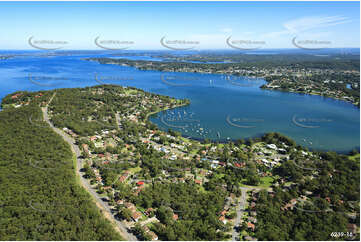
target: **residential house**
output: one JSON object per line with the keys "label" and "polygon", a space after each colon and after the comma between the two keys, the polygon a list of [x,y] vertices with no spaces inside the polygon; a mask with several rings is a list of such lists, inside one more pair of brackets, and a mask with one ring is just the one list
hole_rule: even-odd
{"label": "residential house", "polygon": [[120,199],[115,202],[119,205],[124,204],[124,200],[123,200]]}
{"label": "residential house", "polygon": [[151,236],[151,240],[154,241],[158,240],[158,236],[152,231],[151,231],[147,233]]}
{"label": "residential house", "polygon": [[122,176],[119,177],[119,181],[122,182],[123,182],[129,177],[129,173],[128,172],[124,172]]}
{"label": "residential house", "polygon": [[291,199],[289,203],[288,203],[283,207],[281,207],[281,210],[285,211],[283,210],[288,210],[290,208],[292,211],[294,207],[297,202],[297,199]]}
{"label": "residential house", "polygon": [[254,217],[248,217],[248,220],[253,223],[257,223],[257,219]]}
{"label": "residential house", "polygon": [[256,203],[255,202],[251,202],[250,207],[252,209],[254,209],[256,207]]}
{"label": "residential house", "polygon": [[274,144],[267,144],[266,147],[270,149],[277,150],[277,146]]}
{"label": "residential house", "polygon": [[257,239],[253,237],[249,236],[245,236],[244,239],[244,240],[249,241],[257,241]]}
{"label": "residential house", "polygon": [[126,208],[133,212],[133,213],[136,212],[136,208],[134,204],[129,202],[127,202],[124,204]]}
{"label": "residential house", "polygon": [[355,224],[349,224],[348,223],[347,228],[350,233],[351,231],[353,235],[356,235],[357,233],[357,225]]}
{"label": "residential house", "polygon": [[257,216],[257,212],[255,211],[251,211],[250,214],[251,216],[256,217]]}
{"label": "residential house", "polygon": [[132,214],[132,218],[135,222],[139,222],[138,221],[141,217],[141,213],[139,212],[133,212]]}
{"label": "residential house", "polygon": [[143,213],[147,216],[151,216],[150,215],[153,210],[153,208],[149,208]]}
{"label": "residential house", "polygon": [[253,232],[255,229],[255,225],[253,223],[249,222],[247,222],[247,228],[252,229]]}
{"label": "residential house", "polygon": [[82,147],[86,155],[87,154],[89,157],[90,155],[90,151],[89,153],[88,145],[86,144],[82,144]]}
{"label": "residential house", "polygon": [[223,222],[223,224],[227,224],[227,219],[226,221],[225,216],[221,216],[219,219],[219,221]]}

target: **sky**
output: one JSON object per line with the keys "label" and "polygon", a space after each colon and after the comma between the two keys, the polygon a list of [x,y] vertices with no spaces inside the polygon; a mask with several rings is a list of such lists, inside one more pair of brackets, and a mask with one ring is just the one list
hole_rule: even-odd
{"label": "sky", "polygon": [[0,2],[0,50],[13,49],[60,48],[64,50],[112,48],[116,49],[125,48],[136,50],[152,49],[159,50],[169,48],[184,49],[188,48],[201,49],[260,48],[266,49],[281,48],[296,48],[295,43],[302,47],[359,48],[360,42],[360,2],[355,2]]}

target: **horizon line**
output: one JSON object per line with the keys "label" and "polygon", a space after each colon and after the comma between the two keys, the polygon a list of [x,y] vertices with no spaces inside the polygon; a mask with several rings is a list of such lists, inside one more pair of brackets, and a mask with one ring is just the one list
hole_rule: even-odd
{"label": "horizon line", "polygon": [[210,51],[208,50],[219,51],[219,50],[226,51],[249,52],[257,52],[267,50],[297,50],[318,51],[324,50],[345,49],[360,49],[360,47],[334,47],[330,48],[314,49],[309,49],[295,48],[289,47],[291,48],[269,48],[253,50],[239,50],[227,48],[228,49],[222,48],[198,49],[181,50],[161,49],[121,49],[117,50],[95,49],[62,49],[52,50],[30,49],[0,49],[0,51],[8,51],[12,50],[23,51],[40,51],[49,52],[70,51],[106,51],[110,52],[123,51],[163,51],[182,52],[199,51]]}

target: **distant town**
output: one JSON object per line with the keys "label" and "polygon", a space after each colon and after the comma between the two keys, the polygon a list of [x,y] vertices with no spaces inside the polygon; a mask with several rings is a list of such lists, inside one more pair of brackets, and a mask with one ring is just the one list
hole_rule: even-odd
{"label": "distant town", "polygon": [[[167,61],[137,61],[125,59],[103,58],[89,58],[86,60],[97,61],[104,64],[113,64],[130,66],[135,67],[141,70],[157,70],[167,72],[186,72],[209,73],[230,75],[226,78],[230,81],[234,80],[236,76],[249,78],[251,82],[253,77],[263,78],[268,82],[260,88],[325,96],[353,103],[354,105],[359,106],[359,94],[360,90],[359,83],[360,76],[359,69],[359,60],[349,59],[344,60],[338,56],[334,57],[323,57],[324,59],[306,57],[283,56],[280,60],[269,60],[270,56],[250,57],[243,55],[227,56],[228,61],[223,63],[217,62],[210,64],[206,61],[217,61],[221,60],[223,56],[219,57],[202,55],[202,59],[198,56],[189,56],[186,58],[177,58],[168,55],[158,57],[168,58]],[[201,63],[194,63],[195,60]]]}

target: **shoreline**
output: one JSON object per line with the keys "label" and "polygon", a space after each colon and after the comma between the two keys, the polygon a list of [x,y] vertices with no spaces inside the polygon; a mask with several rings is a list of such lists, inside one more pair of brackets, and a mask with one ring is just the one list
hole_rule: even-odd
{"label": "shoreline", "polygon": [[[250,139],[254,139],[259,138],[266,134],[271,133],[271,132],[260,133],[248,138],[242,137],[240,137],[236,139],[224,139],[216,140],[208,138],[202,138],[192,137],[188,135],[184,135],[184,134],[180,132],[181,136],[182,137],[186,139],[200,142],[204,142],[207,139],[213,143],[218,143],[223,144],[231,142],[235,142],[239,140],[243,139],[246,141]],[[152,112],[146,114],[146,117],[141,121],[145,122],[149,121],[151,123],[155,125],[156,125],[157,129],[161,130],[159,126],[159,125],[156,124],[149,120],[150,116],[170,109],[174,109],[185,106],[190,105],[190,101],[185,103],[177,105],[171,108],[167,107],[163,109]],[[339,154],[347,154],[351,152],[351,151],[355,149],[359,151],[360,151],[360,147],[361,146],[352,148],[346,151],[336,151],[328,149],[323,150],[319,149],[314,149],[298,144],[299,145],[307,148],[311,151],[315,152],[319,151],[323,152],[327,152],[331,151],[335,152]],[[302,93],[297,93],[300,94],[306,95],[308,94]],[[270,89],[263,88],[262,89],[268,90]],[[343,101],[342,99],[337,101]],[[168,132],[166,129],[164,132]],[[284,134],[280,133],[280,134],[285,136]],[[95,86],[100,86],[98,85],[92,85]],[[274,90],[277,91],[282,91],[280,90]],[[319,95],[319,96],[324,97],[326,96],[323,96]],[[336,99],[332,98],[332,99],[336,100],[338,99]],[[110,84],[113,85],[117,85],[115,84]],[[182,100],[180,99],[175,99],[178,100]],[[345,101],[343,102],[350,103]],[[122,85],[118,85],[116,86],[120,86]],[[56,90],[58,89],[54,89],[52,90]],[[295,92],[291,92],[289,93],[293,93]]]}
{"label": "shoreline", "polygon": [[[206,139],[210,141],[211,143],[226,144],[231,142],[235,143],[239,140],[243,140],[242,139],[246,142],[250,139],[258,139],[267,134],[272,132],[259,133],[251,137],[240,137],[236,139],[232,138],[233,139],[222,139],[216,140],[209,138],[201,138],[193,137],[189,135],[184,135],[181,131],[176,131],[180,133],[182,138],[193,141],[201,142],[201,143],[205,141]],[[360,145],[359,147],[355,147],[345,151],[336,151],[328,149],[314,149],[300,144],[295,141],[297,145],[301,146],[302,148],[306,148],[312,152],[335,152],[338,154],[342,154],[347,155],[355,149],[359,151],[360,153]],[[150,122],[155,125],[156,125],[157,129],[167,133],[169,131],[160,129],[159,125],[149,120],[150,116],[170,109],[174,109],[185,106],[189,105],[191,103],[185,103],[185,104],[175,106],[175,107],[171,108],[167,108],[157,111],[152,112],[147,114],[145,120]],[[280,134],[293,140],[293,138],[291,138],[281,133]]]}
{"label": "shoreline", "polygon": [[151,112],[145,115],[147,116],[144,118],[144,121],[147,121],[152,122],[149,119],[150,116],[161,112],[164,111],[171,109],[173,109],[185,106],[190,105],[190,101],[189,103],[179,104],[181,105],[176,105],[176,106],[171,108],[167,107],[158,111]]}
{"label": "shoreline", "polygon": [[[213,143],[226,144],[230,142],[232,142],[234,143],[242,139],[246,142],[250,139],[258,139],[265,135],[274,132],[268,132],[266,133],[261,133],[257,135],[251,137],[245,138],[239,137],[241,138],[235,139],[225,139],[217,140],[206,138],[199,138],[188,136],[190,135],[185,136],[182,134],[181,136],[186,139],[197,141],[201,142],[206,140],[207,139]],[[298,145],[304,148],[307,148],[309,151],[314,152],[334,152],[338,154],[340,154],[349,155],[350,151],[351,153],[353,149],[355,149],[359,152],[360,151],[360,147],[356,147],[346,151],[336,151],[328,149],[323,150],[319,149],[315,149],[309,148],[298,143],[295,143]],[[289,138],[293,140],[293,139],[281,133],[280,132],[281,135]]]}
{"label": "shoreline", "polygon": [[[134,66],[127,63],[119,64],[121,63],[113,62],[109,62],[107,63],[102,63],[105,64],[132,67],[138,70],[143,71],[158,71],[163,73],[167,72],[182,73],[192,73],[207,74],[211,74],[230,75],[236,77],[243,77],[238,75],[226,73],[222,73],[216,72],[217,73],[212,72],[192,71],[184,71],[170,70],[164,71],[156,69],[157,68],[151,69],[142,69],[141,67],[134,65]],[[313,95],[330,98],[336,100],[351,104],[359,108],[360,108],[360,104],[355,103],[347,100],[335,97],[329,96],[325,96],[320,94],[312,93],[308,93],[296,91],[292,91],[279,89],[271,88],[262,88],[262,85],[257,88],[268,90],[276,91],[280,91],[288,93],[297,93],[307,95]],[[81,60],[90,61],[94,61],[99,63],[100,64],[99,60],[94,59],[90,58],[84,58]],[[258,76],[258,78],[262,78],[267,83],[268,83],[265,76]],[[228,64],[226,63],[218,63],[221,64]],[[123,59],[126,60],[130,60],[128,59]],[[205,64],[203,63],[198,63],[201,64]],[[147,61],[150,62],[152,61]]]}
{"label": "shoreline", "polygon": [[293,91],[281,89],[274,88],[262,87],[261,86],[258,88],[271,91],[278,91],[288,93],[301,94],[305,95],[318,96],[326,98],[329,98],[335,100],[344,102],[348,104],[351,104],[359,109],[360,109],[360,104],[354,103],[350,101],[340,98],[333,97],[329,96],[322,95],[317,93],[308,93],[297,91]]}

